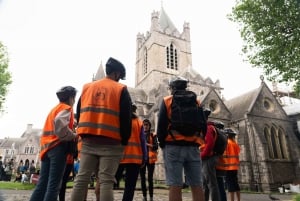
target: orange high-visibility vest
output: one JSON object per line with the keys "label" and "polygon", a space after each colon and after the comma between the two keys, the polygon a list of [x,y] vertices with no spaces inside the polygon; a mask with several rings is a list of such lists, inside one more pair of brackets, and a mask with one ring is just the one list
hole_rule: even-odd
{"label": "orange high-visibility vest", "polygon": [[71,106],[64,103],[59,103],[57,106],[52,109],[47,118],[45,123],[42,135],[40,139],[40,144],[41,148],[40,153],[40,158],[43,159],[43,158],[48,151],[58,145],[58,144],[62,142],[60,141],[58,136],[55,134],[54,121],[58,113],[64,110],[68,110],[71,112],[70,119],[69,128],[72,129],[73,129],[73,125],[74,119],[73,111]]}
{"label": "orange high-visibility vest", "polygon": [[240,148],[238,144],[233,140],[232,139],[228,139],[228,143],[226,149],[224,153],[219,159],[216,169],[223,170],[238,170],[239,168],[239,158]]}
{"label": "orange high-visibility vest", "polygon": [[108,78],[106,78],[87,84],[83,87],[83,91],[81,96],[81,100],[80,119],[78,125],[77,132],[80,136],[86,134],[103,136],[112,138],[117,140],[121,140],[120,131],[120,120],[119,116],[120,110],[120,99],[122,91],[126,86]]}
{"label": "orange high-visibility vest", "polygon": [[[149,164],[154,164],[157,160],[157,156],[158,152],[157,150],[155,151],[150,147],[149,146],[148,151]],[[155,134],[151,133],[150,134],[148,143],[153,145],[153,135]]]}
{"label": "orange high-visibility vest", "polygon": [[132,163],[135,164],[142,164],[143,156],[141,141],[141,137],[140,137],[143,124],[141,120],[137,118],[133,118],[135,119],[132,119],[132,126],[131,135],[128,141],[128,143],[125,147],[123,157],[120,162],[122,164]]}
{"label": "orange high-visibility vest", "polygon": [[[167,136],[165,140],[167,142],[171,142],[175,140],[176,141],[181,141],[194,142],[200,145],[202,141],[200,137],[201,136],[185,136],[182,134],[174,130],[172,130],[173,138],[170,134],[168,135]],[[172,95],[164,97],[164,101],[167,111],[168,120],[169,119],[171,119],[171,111]],[[170,128],[170,125],[169,126]]]}

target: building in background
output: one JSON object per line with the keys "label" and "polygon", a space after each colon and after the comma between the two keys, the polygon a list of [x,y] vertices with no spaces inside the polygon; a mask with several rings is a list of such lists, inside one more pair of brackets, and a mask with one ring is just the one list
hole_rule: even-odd
{"label": "building in background", "polygon": [[[294,182],[300,178],[300,133],[300,105],[296,103],[290,106],[283,105],[282,99],[283,93],[269,89],[265,82],[263,77],[257,79],[258,87],[230,100],[226,100],[222,95],[222,88],[219,81],[214,82],[209,78],[204,78],[193,68],[191,47],[190,30],[189,24],[185,22],[181,32],[175,27],[165,10],[161,7],[161,12],[152,12],[150,30],[144,34],[138,33],[136,43],[136,56],[135,87],[129,89],[132,99],[138,107],[137,112],[140,117],[149,119],[155,129],[157,122],[158,107],[164,96],[169,95],[168,86],[169,79],[173,76],[179,75],[189,79],[189,89],[195,92],[203,105],[212,111],[210,118],[224,122],[226,127],[230,127],[238,133],[237,138],[238,142],[241,147],[239,176],[241,187],[247,190],[263,191],[265,192],[276,189],[283,184]],[[6,158],[13,157],[17,163],[20,159],[34,159],[38,164],[39,136],[42,129],[33,129],[30,125],[20,139],[11,139],[7,138],[0,141],[0,154]],[[165,178],[161,151],[159,151],[159,159],[156,164],[155,179],[162,182]],[[103,66],[101,63],[93,79],[98,80],[105,76]]]}

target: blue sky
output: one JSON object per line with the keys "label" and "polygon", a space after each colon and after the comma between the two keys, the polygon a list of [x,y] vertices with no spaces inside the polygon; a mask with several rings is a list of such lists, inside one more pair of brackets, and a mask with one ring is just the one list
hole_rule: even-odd
{"label": "blue sky", "polygon": [[19,137],[25,131],[27,124],[33,124],[33,128],[42,128],[46,117],[51,108],[58,102],[55,93],[61,86],[72,85],[77,88],[80,94],[83,84],[90,81],[101,63],[105,63],[110,56],[114,57],[123,62],[127,69],[127,79],[124,83],[134,88],[134,80],[136,37],[138,33],[145,33],[150,29],[151,13],[160,10],[162,3],[165,10],[177,28],[181,32],[185,21],[190,23],[193,66],[204,78],[209,77],[214,81],[219,80],[224,89],[222,93],[227,100],[231,98],[253,89],[259,87],[261,71],[252,67],[243,61],[241,54],[242,41],[236,24],[228,20],[226,16],[234,5],[235,0],[228,0],[224,1],[216,0],[197,1],[191,0],[180,1],[168,0],[133,0],[129,1],[117,0],[104,1],[94,0],[83,1],[73,0],[29,0],[25,1],[15,0],[0,0],[0,40],[7,48],[10,60],[9,70],[12,74],[13,80],[4,106],[5,112],[0,117],[0,138],[7,137]]}

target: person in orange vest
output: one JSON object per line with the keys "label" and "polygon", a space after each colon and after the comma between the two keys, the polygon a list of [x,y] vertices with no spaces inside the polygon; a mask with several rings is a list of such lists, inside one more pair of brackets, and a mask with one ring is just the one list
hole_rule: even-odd
{"label": "person in orange vest", "polygon": [[225,160],[227,165],[226,172],[226,180],[227,186],[231,201],[234,201],[235,193],[238,201],[240,201],[240,187],[238,181],[239,158],[240,148],[235,139],[235,137],[237,133],[230,128],[228,128],[224,129],[224,131],[228,136],[228,140],[227,147],[223,156]]}
{"label": "person in orange vest", "polygon": [[76,90],[73,86],[66,86],[55,92],[59,100],[59,104],[54,107],[50,112],[47,117],[40,140],[41,149],[40,152],[41,164],[40,177],[36,186],[31,196],[30,201],[56,201],[59,193],[61,181],[64,173],[65,168],[68,149],[68,142],[73,140],[77,137],[73,130],[74,119],[73,110],[73,106],[75,102]]}
{"label": "person in orange vest", "polygon": [[100,200],[110,201],[114,201],[113,188],[116,170],[123,155],[124,147],[128,142],[131,132],[131,98],[126,85],[119,83],[120,79],[125,79],[126,74],[126,70],[123,64],[119,61],[110,57],[106,63],[106,77],[86,84],[83,87],[81,95],[78,101],[77,108],[78,121],[77,134],[82,138],[82,145],[80,153],[80,166],[79,171],[75,179],[73,189],[71,195],[71,201],[81,201],[85,199],[86,193],[91,176],[98,168],[98,177],[100,181]]}
{"label": "person in orange vest", "polygon": [[123,196],[122,201],[133,201],[134,193],[140,169],[140,168],[144,166],[147,159],[147,152],[145,136],[144,132],[143,123],[138,117],[136,113],[137,106],[134,103],[132,106],[132,126],[131,135],[128,142],[128,145],[125,146],[123,157],[120,162],[120,165],[124,167],[125,173],[125,187]]}
{"label": "person in orange vest", "polygon": [[150,201],[153,201],[153,176],[155,168],[155,164],[157,160],[158,146],[158,140],[156,135],[152,132],[151,131],[151,123],[149,119],[144,119],[143,122],[144,131],[145,135],[146,142],[148,155],[148,159],[146,162],[145,166],[143,166],[140,170],[141,185],[142,189],[143,197],[143,201],[147,201],[147,196],[146,175],[146,168],[148,173],[147,177],[149,186],[148,185],[149,191]]}
{"label": "person in orange vest", "polygon": [[[216,174],[217,180],[220,196],[220,201],[227,201],[227,197],[225,188],[225,184],[224,184],[226,176],[226,170],[227,166],[226,161],[223,156],[225,155],[220,155],[218,161],[217,160],[216,170]],[[216,127],[221,130],[224,130],[224,126],[223,122],[219,121],[213,121],[213,122],[215,126]]]}
{"label": "person in orange vest", "polygon": [[168,84],[172,95],[164,97],[159,109],[157,130],[157,134],[159,142],[159,145],[162,149],[165,166],[166,182],[169,187],[169,201],[182,201],[183,174],[183,170],[185,174],[187,182],[191,187],[193,201],[203,201],[203,191],[201,165],[200,151],[199,148],[201,142],[201,138],[199,134],[200,130],[191,136],[187,136],[183,133],[178,132],[174,129],[174,133],[170,134],[171,130],[169,129],[171,126],[170,119],[171,121],[171,106],[173,95],[176,90],[186,90],[188,82],[186,79],[179,77],[173,77]]}

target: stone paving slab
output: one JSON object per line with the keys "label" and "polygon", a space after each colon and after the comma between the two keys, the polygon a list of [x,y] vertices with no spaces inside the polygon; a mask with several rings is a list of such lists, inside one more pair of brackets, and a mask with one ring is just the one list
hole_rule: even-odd
{"label": "stone paving slab", "polygon": [[[1,190],[0,188],[0,201],[28,201],[32,192],[32,190]],[[258,194],[242,193],[241,196],[241,201],[266,201],[271,200],[268,194]],[[168,201],[168,191],[164,189],[155,189],[154,192],[154,201]],[[272,196],[274,196],[278,198],[282,201],[292,201],[293,195],[291,194],[275,194]],[[114,193],[115,201],[120,201],[122,200],[123,190],[114,190]],[[94,191],[93,189],[89,189],[87,201],[96,201]],[[134,198],[134,201],[142,201],[142,193],[140,190],[136,190]],[[191,194],[190,192],[187,192],[183,193],[183,201],[192,201]],[[72,189],[67,189],[66,196],[66,201],[70,201],[70,196]]]}

